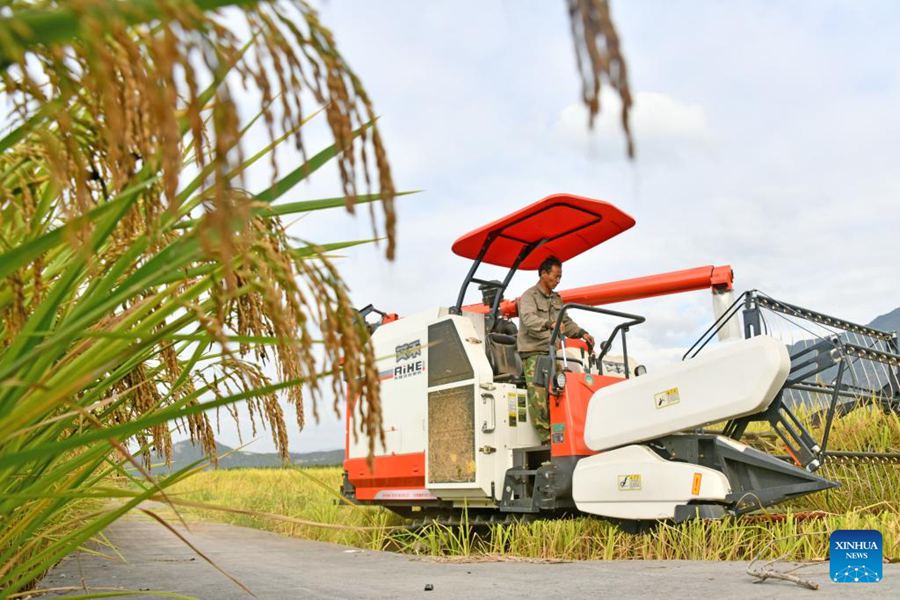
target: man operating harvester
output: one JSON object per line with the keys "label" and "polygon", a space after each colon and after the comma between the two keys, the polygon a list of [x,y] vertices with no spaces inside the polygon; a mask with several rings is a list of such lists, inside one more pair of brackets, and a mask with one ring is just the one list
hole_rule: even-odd
{"label": "man operating harvester", "polygon": [[[553,291],[560,282],[562,274],[562,262],[551,255],[541,263],[538,270],[539,280],[537,284],[530,288],[518,299],[517,308],[520,325],[517,340],[517,349],[522,359],[527,386],[528,411],[542,443],[548,443],[550,436],[549,408],[546,388],[535,386],[533,382],[536,361],[538,356],[547,353],[552,331],[563,305],[560,295]],[[568,337],[582,338],[591,348],[595,340],[588,332],[581,328],[566,314],[561,324],[561,333]]]}

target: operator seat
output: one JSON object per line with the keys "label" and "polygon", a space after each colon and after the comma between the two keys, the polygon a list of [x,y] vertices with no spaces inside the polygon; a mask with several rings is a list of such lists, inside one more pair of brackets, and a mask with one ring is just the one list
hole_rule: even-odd
{"label": "operator seat", "polygon": [[517,335],[518,331],[516,326],[511,320],[500,318],[496,324],[494,331],[488,333],[486,341],[487,356],[493,371],[495,382],[517,382],[524,377],[522,362],[517,349]]}
{"label": "operator seat", "polygon": [[[496,382],[507,382],[524,383],[524,376],[522,362],[517,350],[517,339],[518,329],[513,321],[498,315],[496,321],[493,315],[488,312],[485,316],[485,329],[487,333],[485,341],[485,350]],[[488,307],[493,306],[497,296],[502,290],[502,283],[498,280],[484,281],[479,285],[479,289],[482,293],[482,303]]]}

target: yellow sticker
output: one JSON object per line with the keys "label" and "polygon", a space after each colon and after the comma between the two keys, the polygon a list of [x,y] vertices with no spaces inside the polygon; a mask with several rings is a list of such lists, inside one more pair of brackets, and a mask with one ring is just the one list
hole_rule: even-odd
{"label": "yellow sticker", "polygon": [[641,474],[626,474],[626,475],[617,475],[617,487],[619,491],[636,491],[641,490]]}
{"label": "yellow sticker", "polygon": [[667,407],[676,404],[680,402],[680,397],[678,388],[674,387],[654,395],[654,403],[656,408],[659,409]]}
{"label": "yellow sticker", "polygon": [[701,486],[702,477],[702,473],[695,472],[693,475],[692,491],[692,495],[697,496],[699,495]]}

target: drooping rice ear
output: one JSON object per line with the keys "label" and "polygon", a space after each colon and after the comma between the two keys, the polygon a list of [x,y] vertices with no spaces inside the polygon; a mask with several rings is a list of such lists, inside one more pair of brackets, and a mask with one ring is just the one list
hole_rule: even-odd
{"label": "drooping rice ear", "polygon": [[[59,26],[54,30],[30,29],[34,19],[0,19],[0,37],[23,45],[13,52],[3,47],[3,75],[5,91],[23,120],[29,117],[34,106],[52,99],[62,108],[51,116],[54,126],[45,128],[44,153],[54,154],[54,179],[64,191],[70,217],[81,215],[93,207],[93,185],[106,187],[104,195],[113,196],[124,187],[141,164],[156,163],[162,174],[162,187],[170,210],[175,202],[185,132],[198,164],[213,160],[214,193],[209,209],[229,211],[225,192],[230,186],[227,166],[243,161],[232,83],[224,76],[233,69],[244,84],[252,81],[263,96],[263,116],[270,139],[276,137],[273,99],[279,99],[281,129],[294,132],[295,145],[303,152],[301,95],[311,93],[326,109],[328,123],[341,150],[338,159],[348,211],[354,211],[358,175],[370,182],[367,152],[373,151],[385,216],[384,225],[389,257],[393,257],[394,235],[393,199],[394,188],[380,135],[375,131],[354,141],[351,131],[374,116],[374,109],[361,83],[339,54],[331,32],[321,24],[315,11],[303,2],[262,3],[243,12],[258,49],[251,57],[225,24],[235,16],[202,11],[192,2],[160,2],[112,7],[106,0],[84,0],[62,8],[49,8],[42,11]],[[213,89],[200,93],[199,65],[214,76]],[[212,131],[204,131],[202,111],[212,110]],[[131,25],[152,19],[153,25],[135,30]],[[144,210],[154,211],[158,205],[151,201]],[[272,168],[277,175],[277,163],[272,153]],[[354,157],[357,151],[364,157],[360,164]],[[79,136],[79,131],[91,130],[91,135]]]}
{"label": "drooping rice ear", "polygon": [[[62,17],[69,33],[62,36],[24,27],[17,32],[23,50],[0,71],[6,92],[22,125],[2,142],[23,141],[0,159],[12,176],[0,180],[0,209],[22,214],[22,239],[54,222],[65,222],[64,239],[72,249],[54,245],[3,280],[11,301],[0,306],[8,318],[0,337],[12,344],[20,325],[40,307],[46,288],[56,283],[62,265],[73,253],[85,262],[84,290],[115,291],[118,277],[129,277],[155,256],[193,236],[201,241],[202,251],[182,263],[183,280],[167,279],[168,288],[146,288],[108,307],[108,317],[84,324],[99,333],[139,314],[146,299],[168,292],[172,298],[212,277],[204,296],[179,304],[227,359],[254,350],[258,359],[267,357],[265,346],[245,341],[254,337],[275,337],[273,358],[283,379],[305,379],[315,415],[322,367],[319,354],[312,350],[314,333],[321,333],[327,372],[344,374],[332,386],[336,403],[346,389],[367,402],[377,403],[377,375],[370,349],[352,323],[352,307],[336,269],[310,255],[298,262],[286,252],[289,245],[275,213],[252,219],[253,198],[238,189],[245,162],[240,141],[243,133],[233,91],[237,74],[241,84],[253,83],[265,99],[261,114],[271,141],[289,131],[303,154],[301,95],[309,92],[322,103],[334,135],[347,209],[356,205],[358,181],[378,181],[389,258],[394,255],[394,187],[372,104],[362,85],[340,56],[332,35],[306,3],[261,4],[242,13],[258,50],[236,39],[227,26],[236,17],[201,11],[191,2],[147,2],[147,12],[116,13],[105,0],[83,0],[68,7],[43,9]],[[196,368],[198,358],[184,359],[168,340],[157,346],[133,348],[135,362],[123,376],[129,385],[117,389],[117,414],[133,416],[161,403],[183,401],[196,391],[186,370]],[[143,188],[94,253],[87,244],[98,222],[92,215],[137,185]],[[191,194],[176,194],[186,154],[208,169]],[[208,448],[214,448],[209,420],[191,417],[186,428]],[[165,430],[155,427],[143,441],[165,452],[172,446]],[[99,338],[90,338],[57,357],[62,361],[96,350]],[[299,386],[287,392],[303,424],[303,391]],[[49,198],[50,212],[35,213],[38,190]],[[230,380],[211,378],[206,386],[219,396]],[[174,222],[202,209],[204,216],[173,229]],[[372,406],[363,429],[380,422],[378,406]],[[233,349],[227,338],[234,329],[243,340]],[[281,441],[280,426],[263,418]],[[87,300],[71,289],[73,305]],[[163,332],[170,321],[162,320],[152,330]],[[21,184],[35,174],[39,183]],[[276,410],[260,411],[277,419]],[[152,25],[134,27],[152,17]],[[272,106],[280,108],[278,123]]]}
{"label": "drooping rice ear", "polygon": [[601,87],[604,80],[617,92],[622,102],[621,115],[621,124],[626,138],[628,158],[635,158],[635,148],[630,125],[630,111],[633,103],[627,75],[627,67],[621,48],[619,37],[611,16],[609,0],[568,0],[569,10],[578,71],[582,81],[582,92],[583,102],[589,113],[589,126],[593,127],[596,117],[601,110]]}

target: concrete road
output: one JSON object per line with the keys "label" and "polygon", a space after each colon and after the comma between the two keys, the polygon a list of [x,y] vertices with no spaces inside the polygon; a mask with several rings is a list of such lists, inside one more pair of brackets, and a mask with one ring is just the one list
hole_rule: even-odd
{"label": "concrete road", "polygon": [[[196,547],[251,590],[257,598],[387,599],[406,598],[469,600],[536,597],[574,599],[679,597],[699,600],[733,598],[809,598],[815,600],[844,598],[900,598],[900,564],[886,565],[883,582],[871,584],[836,584],[829,582],[827,562],[800,571],[821,586],[816,592],[790,583],[770,580],[757,585],[746,573],[746,562],[658,561],[588,561],[548,563],[514,561],[498,562],[442,562],[383,552],[363,551],[338,545],[294,539],[252,529],[213,523],[194,523],[188,531],[178,528]],[[174,592],[204,599],[245,599],[251,596],[198,556],[164,527],[146,518],[129,517],[108,528],[107,534],[127,562],[81,553],[67,557],[43,579],[40,588],[70,588],[85,585],[90,590],[151,590]],[[161,597],[149,592],[140,598]],[[68,594],[83,594],[83,588]]]}

